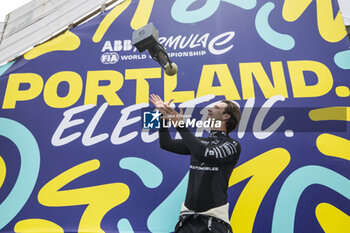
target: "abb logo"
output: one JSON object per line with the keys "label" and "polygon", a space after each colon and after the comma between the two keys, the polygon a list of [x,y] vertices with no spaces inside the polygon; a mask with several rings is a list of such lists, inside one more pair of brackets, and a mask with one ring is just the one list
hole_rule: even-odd
{"label": "abb logo", "polygon": [[132,47],[131,40],[114,40],[112,44],[112,41],[106,41],[103,47],[101,52],[115,52],[124,51],[128,51],[132,50]]}

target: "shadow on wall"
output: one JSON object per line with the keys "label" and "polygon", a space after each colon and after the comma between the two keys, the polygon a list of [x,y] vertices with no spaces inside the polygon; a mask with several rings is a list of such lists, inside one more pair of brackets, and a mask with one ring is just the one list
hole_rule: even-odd
{"label": "shadow on wall", "polygon": [[347,31],[349,39],[350,41],[350,26],[346,26]]}

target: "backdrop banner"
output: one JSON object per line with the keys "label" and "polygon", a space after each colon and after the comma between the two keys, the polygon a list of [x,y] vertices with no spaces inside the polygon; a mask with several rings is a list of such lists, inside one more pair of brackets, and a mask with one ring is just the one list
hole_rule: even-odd
{"label": "backdrop banner", "polygon": [[[158,139],[159,118],[154,113],[154,107],[149,101],[149,94],[155,93],[167,101],[173,98],[177,111],[181,106],[190,119],[206,119],[207,108],[224,99],[235,100],[241,108],[242,118],[238,128],[229,135],[241,142],[242,152],[229,181],[228,197],[230,222],[235,233],[347,232],[350,227],[350,158],[349,111],[350,45],[337,1],[221,0],[200,1],[192,0],[126,0],[114,8],[59,36],[34,48],[18,60],[0,68],[0,232],[173,232],[186,192],[190,157],[161,150]],[[178,74],[170,77],[146,52],[140,53],[131,44],[132,33],[150,22],[159,30],[159,40],[178,67]],[[198,136],[208,136],[208,129],[192,123],[189,128]],[[181,137],[172,127],[170,131],[172,138]]]}

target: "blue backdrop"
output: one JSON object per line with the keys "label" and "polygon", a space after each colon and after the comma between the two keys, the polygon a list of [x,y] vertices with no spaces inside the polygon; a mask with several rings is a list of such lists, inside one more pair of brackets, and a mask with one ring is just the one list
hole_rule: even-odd
{"label": "blue backdrop", "polygon": [[[187,113],[205,117],[201,109],[223,99],[235,100],[241,106],[242,120],[237,130],[230,134],[242,144],[241,157],[230,179],[229,198],[230,205],[229,216],[234,232],[345,232],[349,228],[350,200],[350,185],[349,98],[350,58],[349,43],[337,2],[333,0],[266,1],[216,0],[207,1],[181,0],[128,0],[58,37],[36,47],[18,60],[0,68],[0,232],[130,232],[172,232],[185,196],[190,158],[159,149],[158,131],[142,129],[142,112],[149,107],[148,94],[156,93],[166,100],[175,99],[176,107],[183,106]],[[167,76],[156,62],[145,53],[138,53],[131,45],[132,32],[152,21],[161,34],[159,39],[179,68],[177,76]],[[193,129],[197,136],[206,136],[209,132]],[[172,136],[179,137],[173,129]]]}

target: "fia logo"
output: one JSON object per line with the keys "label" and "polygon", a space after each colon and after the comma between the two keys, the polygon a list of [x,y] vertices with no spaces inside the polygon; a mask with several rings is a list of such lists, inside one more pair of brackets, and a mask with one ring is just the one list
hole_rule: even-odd
{"label": "fia logo", "polygon": [[119,60],[119,55],[115,52],[106,52],[104,53],[103,53],[100,59],[103,64],[114,64],[118,62]]}
{"label": "fia logo", "polygon": [[143,128],[146,129],[158,129],[160,128],[161,120],[160,115],[161,117],[161,114],[158,109],[157,111],[149,112],[144,112],[143,115]]}

